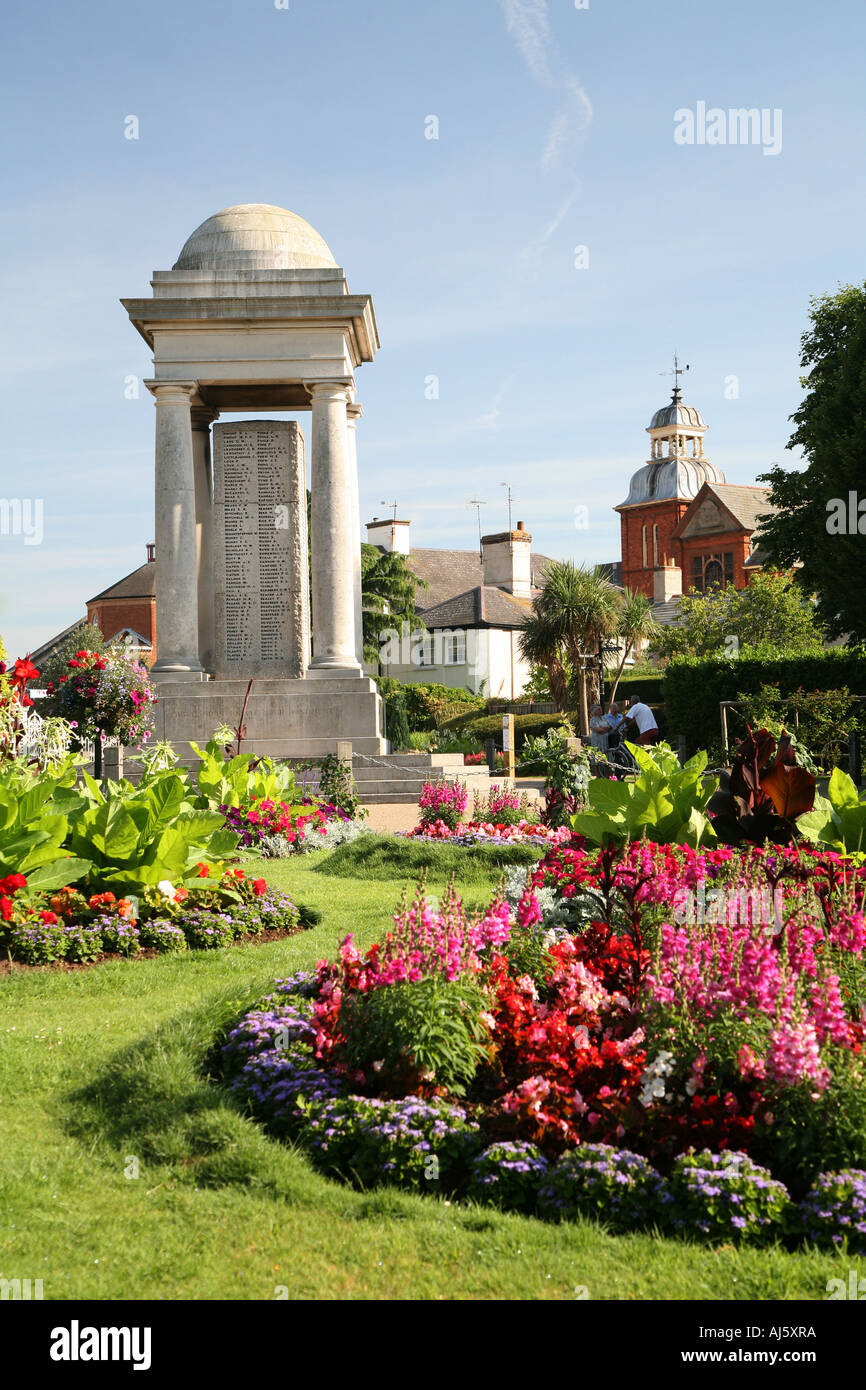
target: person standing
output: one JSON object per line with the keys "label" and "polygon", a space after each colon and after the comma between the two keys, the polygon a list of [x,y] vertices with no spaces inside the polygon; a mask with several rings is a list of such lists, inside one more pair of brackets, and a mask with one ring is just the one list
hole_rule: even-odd
{"label": "person standing", "polygon": [[611,731],[611,725],[604,716],[602,705],[598,703],[592,707],[589,724],[590,730],[590,742],[595,749],[604,753],[608,747],[609,736]]}
{"label": "person standing", "polygon": [[652,711],[648,705],[640,700],[639,695],[635,694],[632,698],[631,705],[625,710],[625,718],[633,721],[637,726],[639,734],[639,740],[642,745],[654,744],[658,741],[659,733],[658,726]]}

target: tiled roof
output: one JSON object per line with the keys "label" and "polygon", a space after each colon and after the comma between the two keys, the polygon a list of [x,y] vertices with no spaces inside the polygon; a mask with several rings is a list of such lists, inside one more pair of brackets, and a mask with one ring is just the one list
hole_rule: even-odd
{"label": "tiled roof", "polygon": [[[419,580],[426,580],[429,588],[419,584],[416,594],[416,609],[421,614],[482,584],[482,566],[477,550],[467,550],[414,548],[406,561]],[[552,560],[544,555],[532,554],[531,559],[532,587],[542,587]]]}
{"label": "tiled roof", "polygon": [[662,629],[673,624],[677,621],[681,596],[677,595],[664,602],[652,604],[652,616]]}
{"label": "tiled roof", "polygon": [[37,667],[46,661],[67,637],[87,621],[83,618],[78,618],[66,628],[44,643],[30,653],[30,658]]}
{"label": "tiled roof", "polygon": [[133,598],[154,596],[155,590],[155,579],[156,565],[152,562],[147,562],[116,583],[86,602],[90,603],[109,598]]}
{"label": "tiled roof", "polygon": [[447,628],[470,628],[491,627],[505,629],[519,628],[531,610],[531,598],[519,598],[495,586],[479,585],[427,609],[421,615],[428,629]]}
{"label": "tiled roof", "polygon": [[752,532],[757,529],[757,519],[759,515],[772,513],[777,509],[768,501],[770,488],[754,485],[710,484],[709,489],[737,519],[746,530]]}

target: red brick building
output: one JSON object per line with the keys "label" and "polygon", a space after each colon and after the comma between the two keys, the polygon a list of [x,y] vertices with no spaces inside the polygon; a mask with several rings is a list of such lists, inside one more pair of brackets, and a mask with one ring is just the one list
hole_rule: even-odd
{"label": "red brick building", "polygon": [[147,562],[134,571],[87,602],[87,621],[98,626],[107,640],[120,636],[128,645],[137,647],[139,658],[150,667],[156,656],[155,562],[153,548],[149,545]]}
{"label": "red brick building", "polygon": [[632,476],[628,498],[616,508],[621,517],[622,585],[645,594],[657,604],[667,603],[691,588],[703,591],[714,586],[743,588],[761,561],[753,543],[759,514],[770,511],[767,488],[727,484],[724,473],[710,462],[703,450],[707,426],[700,412],[682,402],[678,384],[669,405],[656,412],[647,431],[651,439],[651,459]]}

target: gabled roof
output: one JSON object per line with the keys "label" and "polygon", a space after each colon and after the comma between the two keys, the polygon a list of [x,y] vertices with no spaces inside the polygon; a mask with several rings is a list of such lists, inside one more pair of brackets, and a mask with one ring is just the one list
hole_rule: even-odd
{"label": "gabled roof", "polygon": [[707,499],[711,498],[716,501],[732,520],[731,530],[744,530],[750,535],[757,531],[759,515],[771,513],[777,509],[768,501],[770,488],[753,485],[735,485],[734,484],[704,483],[672,532],[672,537],[682,539],[687,529]]}
{"label": "gabled roof", "polygon": [[522,626],[532,607],[531,597],[521,598],[495,586],[479,585],[427,609],[420,615],[428,629],[453,628],[486,628],[515,629]]}
{"label": "gabled roof", "polygon": [[[421,548],[413,550],[407,558],[407,564],[419,580],[426,580],[429,587],[418,586],[415,602],[418,613],[423,616],[429,610],[482,585],[482,564],[477,550]],[[533,588],[542,588],[553,559],[540,554],[531,554],[531,581]]]}
{"label": "gabled roof", "polygon": [[152,641],[130,627],[123,627],[108,640],[108,645],[112,646],[116,644],[140,647],[152,651]]}
{"label": "gabled roof", "polygon": [[86,624],[87,620],[83,617],[79,617],[66,628],[44,643],[30,653],[30,658],[35,665],[39,666],[40,662],[44,662],[75,630]]}
{"label": "gabled roof", "polygon": [[126,576],[116,583],[87,601],[88,604],[105,599],[151,597],[155,594],[155,580],[156,566],[154,562],[147,562]]}

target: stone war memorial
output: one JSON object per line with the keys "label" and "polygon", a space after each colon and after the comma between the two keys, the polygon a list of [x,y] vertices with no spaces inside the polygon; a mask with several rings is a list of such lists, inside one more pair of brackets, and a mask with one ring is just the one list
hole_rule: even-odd
{"label": "stone war memorial", "polygon": [[[355,427],[362,411],[356,395],[354,371],[373,359],[379,343],[371,296],[352,294],[326,243],[308,222],[281,207],[246,203],[217,213],[192,232],[171,271],[154,271],[151,298],[122,300],[132,322],[153,352],[153,378],[145,382],[155,401],[156,661],[151,671],[157,691],[156,736],[177,746],[207,740],[220,725],[238,728],[246,694],[244,749],[278,757],[308,757],[333,752],[341,739],[367,755],[386,752],[381,697],[363,670],[360,531]],[[310,412],[310,533],[308,537],[306,443],[297,421],[261,418],[268,412]],[[250,418],[219,422],[225,413],[250,412]]]}

